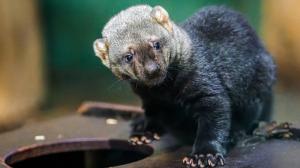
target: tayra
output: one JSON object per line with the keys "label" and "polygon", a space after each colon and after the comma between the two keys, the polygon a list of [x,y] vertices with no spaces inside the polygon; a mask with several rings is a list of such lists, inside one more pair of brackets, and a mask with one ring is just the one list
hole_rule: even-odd
{"label": "tayra", "polygon": [[132,135],[130,140],[134,144],[145,144],[159,138],[163,133],[168,132],[172,134],[184,143],[192,143],[193,147],[190,155],[182,160],[185,165],[193,167],[212,167],[225,164],[223,156],[227,153],[229,141],[235,132],[247,132],[258,120],[269,120],[272,101],[272,89],[275,79],[275,66],[272,58],[266,50],[255,32],[240,14],[225,7],[205,7],[179,25],[175,24],[170,18],[166,10],[160,6],[153,7],[146,5],[137,5],[122,11],[110,19],[102,31],[102,38],[95,41],[94,46],[95,53],[102,61],[117,77],[129,81],[135,93],[139,95],[142,101],[146,117],[134,122]]}

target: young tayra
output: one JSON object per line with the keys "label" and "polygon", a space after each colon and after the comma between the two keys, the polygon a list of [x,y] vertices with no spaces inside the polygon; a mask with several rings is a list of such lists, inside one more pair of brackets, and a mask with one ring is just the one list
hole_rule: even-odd
{"label": "young tayra", "polygon": [[145,119],[136,122],[133,126],[133,134],[130,141],[135,144],[149,143],[165,132],[169,132],[184,142],[193,144],[192,153],[183,160],[184,164],[193,167],[211,167],[224,164],[223,156],[226,152],[230,137],[237,131],[248,131],[257,120],[269,120],[269,115],[272,97],[272,88],[275,78],[275,68],[272,58],[265,49],[253,30],[241,15],[223,7],[208,7],[204,8],[192,16],[179,26],[171,21],[166,10],[159,6],[153,8],[146,5],[139,5],[127,9],[114,16],[105,26],[102,33],[103,38],[94,41],[94,49],[96,54],[109,69],[118,77],[129,81],[134,91],[141,97],[145,114]]}

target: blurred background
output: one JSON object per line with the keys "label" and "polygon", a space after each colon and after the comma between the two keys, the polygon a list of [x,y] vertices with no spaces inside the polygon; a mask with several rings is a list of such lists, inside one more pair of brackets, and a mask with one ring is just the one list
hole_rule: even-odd
{"label": "blurred background", "polygon": [[93,41],[100,36],[104,24],[115,14],[121,10],[133,5],[146,3],[152,5],[161,5],[167,9],[172,19],[177,22],[182,21],[203,6],[217,4],[225,5],[237,10],[244,14],[263,40],[266,46],[273,55],[278,65],[278,81],[276,87],[276,91],[274,107],[274,120],[297,122],[300,118],[299,108],[300,72],[300,12],[299,7],[300,1],[296,0],[212,0],[153,0],[149,1],[143,0],[28,0],[0,0],[0,115],[0,131],[5,131],[28,122],[36,122],[74,113],[79,105],[85,100],[112,102],[139,105],[140,101],[130,90],[128,84],[116,80],[108,69],[101,65],[100,60],[94,56],[92,45]]}

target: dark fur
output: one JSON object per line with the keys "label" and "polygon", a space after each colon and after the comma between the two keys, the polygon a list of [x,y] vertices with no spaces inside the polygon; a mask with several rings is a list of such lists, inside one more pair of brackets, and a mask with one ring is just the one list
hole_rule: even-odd
{"label": "dark fur", "polygon": [[193,144],[193,149],[192,154],[203,153],[217,153],[226,154],[228,143],[231,136],[237,131],[247,131],[259,120],[268,120],[270,116],[272,97],[272,86],[275,80],[275,66],[271,57],[265,49],[254,31],[243,17],[239,14],[223,7],[206,7],[199,11],[184,22],[181,26],[189,35],[192,40],[192,45],[193,52],[188,64],[182,65],[173,62],[169,67],[165,81],[157,86],[149,87],[137,82],[132,82],[132,89],[141,97],[145,111],[145,131],[162,133],[167,131],[176,136],[184,142]]}

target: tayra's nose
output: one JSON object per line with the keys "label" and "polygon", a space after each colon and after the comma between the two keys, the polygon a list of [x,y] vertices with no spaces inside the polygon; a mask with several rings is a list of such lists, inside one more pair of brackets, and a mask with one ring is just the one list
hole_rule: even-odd
{"label": "tayra's nose", "polygon": [[149,76],[150,78],[153,77],[158,74],[158,73],[160,69],[159,65],[156,63],[152,61],[150,62],[148,62],[146,63],[144,69],[145,67],[145,72],[148,78]]}

